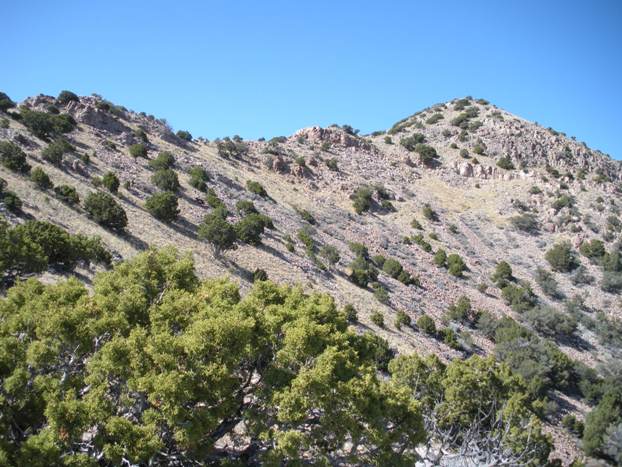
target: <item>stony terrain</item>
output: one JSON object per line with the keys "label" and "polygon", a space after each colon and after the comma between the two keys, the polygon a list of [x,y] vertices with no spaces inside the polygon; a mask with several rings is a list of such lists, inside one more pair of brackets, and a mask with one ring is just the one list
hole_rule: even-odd
{"label": "stony terrain", "polygon": [[[10,214],[0,203],[0,212],[14,224],[29,216],[54,223],[73,233],[98,234],[117,258],[127,258],[146,248],[172,245],[193,255],[201,275],[230,275],[246,289],[251,286],[253,271],[263,268],[271,279],[331,293],[340,304],[352,303],[358,312],[359,325],[383,336],[400,352],[436,353],[444,359],[460,358],[469,352],[492,353],[495,344],[474,328],[454,323],[449,324],[467,344],[456,348],[413,327],[394,327],[396,312],[403,309],[414,321],[424,314],[431,316],[439,329],[446,325],[442,316],[461,295],[469,297],[474,308],[521,319],[503,299],[490,277],[499,261],[508,261],[516,278],[529,281],[540,302],[567,314],[564,301],[579,294],[593,317],[598,309],[610,320],[622,320],[618,295],[600,288],[601,267],[580,254],[576,257],[595,282],[575,285],[572,274],[554,273],[560,299],[550,298],[536,280],[538,268],[552,270],[544,255],[558,241],[569,240],[575,249],[593,238],[604,240],[608,251],[619,237],[620,226],[616,222],[622,201],[620,163],[558,132],[521,119],[481,99],[456,100],[424,109],[385,131],[362,136],[348,126],[302,128],[293,135],[266,141],[227,140],[241,151],[226,155],[222,142],[197,138],[187,141],[177,136],[163,120],[108,104],[99,96],[80,97],[79,101],[60,104],[51,96],[28,98],[22,105],[45,112],[51,104],[74,118],[79,126],[65,136],[77,151],[65,155],[61,167],[45,162],[40,152],[49,143],[32,135],[19,120],[7,118],[8,128],[0,128],[0,140],[12,140],[27,153],[30,165],[43,167],[53,181],[74,186],[82,199],[97,189],[92,180],[114,170],[122,183],[116,198],[127,213],[129,223],[124,235],[104,229],[87,217],[81,207],[69,207],[48,191],[38,190],[30,180],[0,167],[0,175],[23,202],[23,215]],[[258,246],[241,245],[217,258],[208,243],[197,238],[197,227],[209,210],[204,193],[190,186],[187,171],[194,166],[204,167],[210,175],[209,185],[235,214],[236,201],[249,199],[275,223]],[[349,278],[349,265],[355,257],[348,247],[350,242],[365,243],[371,254],[397,259],[411,275],[419,278],[420,286],[406,285],[381,272],[378,280],[388,292],[388,302],[381,304],[370,288],[357,287]],[[169,225],[154,219],[144,207],[145,198],[157,191],[150,180],[149,160],[166,150],[176,155],[175,169],[181,181],[179,220]],[[581,322],[572,338],[555,340],[565,354],[596,369],[617,352],[606,344]],[[555,435],[557,454],[567,462],[577,455],[578,440],[560,427],[561,416],[569,412],[581,419],[590,408],[584,401],[559,393],[559,416],[550,418],[547,429]],[[297,233],[305,228],[318,246],[332,245],[340,252],[340,261],[332,267],[307,253]],[[469,268],[461,278],[436,265],[433,253],[440,248],[461,255]],[[374,193],[370,210],[355,214],[351,195],[361,186],[383,187]],[[403,139],[412,138],[433,148],[439,157],[426,163]],[[538,224],[533,233],[518,230],[511,219],[527,213]],[[144,141],[149,159],[130,157],[128,146]],[[245,186],[248,180],[260,182],[269,197],[251,194]],[[418,233],[433,247],[430,254],[411,238]],[[370,316],[377,310],[384,316],[384,327],[374,324]],[[564,195],[574,198],[571,206],[554,205]],[[80,276],[87,282],[95,271],[79,269]],[[427,205],[436,213],[436,219],[423,215]],[[497,165],[501,158],[512,163],[507,169]],[[313,225],[303,218],[304,211],[313,217]],[[413,228],[413,218],[421,224],[421,229]],[[45,275],[53,281],[53,271]]]}

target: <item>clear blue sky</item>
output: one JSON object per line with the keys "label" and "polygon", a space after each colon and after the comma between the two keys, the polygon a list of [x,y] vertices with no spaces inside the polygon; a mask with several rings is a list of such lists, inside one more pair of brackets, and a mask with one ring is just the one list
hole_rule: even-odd
{"label": "clear blue sky", "polygon": [[0,89],[19,100],[38,93],[55,94],[65,88],[80,94],[98,93],[120,105],[166,118],[175,129],[188,129],[195,136],[213,137],[239,134],[247,139],[289,134],[301,127],[345,122],[365,132],[388,128],[394,122],[426,106],[460,96],[483,97],[516,114],[567,133],[618,158],[622,158],[622,1],[587,0],[583,1],[355,1],[116,1],[6,1],[0,5],[3,26],[0,68]]}

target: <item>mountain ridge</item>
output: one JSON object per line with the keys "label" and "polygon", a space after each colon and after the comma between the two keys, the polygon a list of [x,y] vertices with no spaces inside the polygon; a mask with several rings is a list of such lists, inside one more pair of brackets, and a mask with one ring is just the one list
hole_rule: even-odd
{"label": "mountain ridge", "polygon": [[[359,325],[382,336],[399,352],[433,353],[446,362],[470,353],[495,354],[495,342],[475,327],[447,319],[447,312],[462,295],[468,298],[473,309],[523,320],[525,315],[491,278],[499,262],[508,261],[517,280],[529,281],[540,305],[560,308],[579,295],[590,316],[600,312],[605,320],[620,321],[620,309],[612,304],[620,290],[617,283],[604,291],[602,281],[574,283],[578,271],[604,279],[607,272],[580,252],[582,246],[598,238],[614,254],[622,225],[618,219],[622,173],[620,162],[552,130],[513,116],[482,99],[462,98],[429,107],[394,124],[389,130],[360,136],[350,126],[306,127],[287,137],[250,141],[235,137],[210,141],[180,132],[175,134],[165,121],[112,104],[99,96],[73,97],[67,101],[41,95],[24,100],[23,107],[50,115],[68,114],[77,126],[63,135],[72,147],[53,165],[42,154],[53,138],[36,137],[15,110],[8,110],[6,128],[0,128],[0,140],[10,141],[24,150],[29,163],[46,171],[54,183],[74,186],[81,200],[103,188],[100,179],[113,171],[121,185],[114,197],[129,215],[124,235],[105,229],[88,217],[81,206],[69,206],[48,190],[34,189],[31,181],[2,167],[0,173],[23,203],[22,214],[0,208],[11,224],[21,224],[24,214],[59,225],[69,232],[100,236],[115,258],[128,259],[149,246],[162,247],[173,244],[183,252],[191,252],[201,276],[229,275],[247,291],[259,269],[278,282],[304,284],[306,289],[329,292],[340,305],[352,304],[358,311]],[[231,219],[242,220],[238,203],[250,200],[260,213],[270,217],[275,228],[265,230],[259,244],[237,243],[237,248],[218,256],[198,234],[204,217],[215,210],[204,193],[193,185],[191,171],[197,166],[209,173],[207,185],[226,207]],[[146,200],[160,190],[154,187],[152,161],[162,152],[172,153],[179,182],[179,217],[171,223],[158,222],[145,208]],[[618,353],[585,320],[572,335],[553,339],[565,355],[593,369]],[[414,320],[429,315],[439,328],[452,329],[461,345],[426,334],[414,326],[398,329],[393,323],[401,311]],[[580,264],[571,274],[555,270],[545,255],[562,240],[569,242]],[[365,244],[379,277],[362,287],[352,278],[359,255],[351,244]],[[578,454],[578,441],[561,428],[561,416],[550,420],[548,429],[555,434],[557,451],[567,461]],[[583,417],[590,408],[580,398],[556,392],[562,411]],[[465,266],[457,273],[440,257],[439,251],[458,256]],[[387,259],[396,260],[408,277],[384,271]],[[332,265],[325,246],[333,247],[341,257]],[[133,158],[129,149],[139,144],[146,154]],[[78,270],[88,280],[97,269],[87,267]],[[546,290],[554,282],[564,300]],[[534,318],[527,326],[536,330],[539,322]],[[250,187],[257,182],[265,191]],[[376,313],[385,318],[380,326]]]}

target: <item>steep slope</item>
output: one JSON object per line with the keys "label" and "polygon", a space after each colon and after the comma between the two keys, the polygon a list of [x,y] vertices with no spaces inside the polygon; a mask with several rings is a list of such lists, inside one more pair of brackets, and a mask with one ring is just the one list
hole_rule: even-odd
{"label": "steep slope", "polygon": [[[26,152],[30,165],[44,168],[55,185],[73,185],[82,199],[99,188],[99,178],[113,170],[122,184],[115,198],[127,213],[128,227],[121,234],[102,228],[79,206],[68,206],[48,190],[39,190],[23,176],[0,167],[0,175],[23,202],[22,214],[0,210],[14,224],[29,216],[57,224],[72,233],[99,235],[117,258],[129,258],[145,248],[172,245],[192,255],[203,277],[227,274],[248,290],[255,270],[264,269],[270,279],[331,293],[341,305],[355,305],[360,328],[371,328],[401,352],[435,353],[446,361],[472,353],[493,353],[496,344],[484,330],[465,320],[448,319],[446,312],[463,296],[468,297],[472,310],[484,310],[497,317],[510,316],[551,341],[569,357],[594,369],[610,360],[620,350],[601,328],[621,322],[617,293],[622,289],[617,265],[604,272],[599,263],[575,252],[593,238],[603,240],[606,250],[614,254],[622,225],[619,219],[621,164],[557,132],[519,118],[482,100],[460,99],[428,108],[394,125],[389,131],[360,136],[351,127],[305,128],[291,136],[262,141],[183,139],[172,132],[165,121],[113,105],[96,95],[63,102],[45,95],[27,99],[22,105],[35,111],[68,113],[77,123],[77,128],[64,135],[75,149],[64,154],[61,165],[50,164],[41,154],[49,142],[34,135],[19,118],[6,119],[0,139],[14,142]],[[235,222],[237,201],[252,200],[259,212],[271,217],[275,228],[267,230],[259,245],[238,244],[236,249],[217,258],[209,244],[196,236],[199,224],[212,209],[205,200],[205,194],[190,185],[189,169],[199,166],[209,173],[208,186],[224,201]],[[160,223],[145,208],[145,200],[155,192],[149,161],[162,151],[172,152],[180,181],[179,218],[171,224]],[[366,245],[372,258],[378,255],[396,260],[419,284],[407,284],[382,271],[382,259],[373,259],[381,271],[374,286],[358,287],[351,279],[356,254],[348,247],[353,241]],[[590,408],[576,391],[561,391],[553,384],[549,395],[560,407],[547,419],[556,437],[558,454],[567,460],[577,455],[577,440],[559,427],[562,416],[568,412],[582,418]],[[499,261],[509,262],[515,279],[530,282],[541,314],[531,315],[490,279]],[[570,273],[552,271],[545,252],[566,239],[575,251]],[[414,321],[427,314],[444,333],[429,335],[418,326],[394,326],[399,309]],[[549,306],[580,323],[566,335],[543,317]],[[467,268],[454,274],[434,254],[440,250],[461,256]],[[332,267],[321,253],[324,245],[336,247],[341,259]],[[147,148],[147,158],[130,156],[128,147],[141,143]],[[267,197],[249,192],[247,181],[257,181],[266,189]],[[352,197],[358,189],[363,212],[355,213]],[[517,281],[515,287],[526,293],[525,285]],[[88,279],[92,270],[79,270]],[[602,274],[610,275],[603,287]],[[376,311],[385,318],[381,326]]]}

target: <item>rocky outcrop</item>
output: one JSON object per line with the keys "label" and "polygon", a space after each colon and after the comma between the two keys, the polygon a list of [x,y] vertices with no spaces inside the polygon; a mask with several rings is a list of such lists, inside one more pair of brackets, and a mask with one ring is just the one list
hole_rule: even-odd
{"label": "rocky outcrop", "polygon": [[453,171],[463,177],[470,177],[484,179],[512,180],[515,179],[525,179],[533,177],[533,173],[516,170],[506,170],[492,166],[480,164],[475,164],[465,161],[463,162],[455,161],[452,166]]}
{"label": "rocky outcrop", "polygon": [[68,106],[68,110],[72,113],[75,120],[80,123],[86,124],[99,130],[114,134],[121,134],[125,132],[131,132],[131,129],[107,111],[101,110],[93,105],[78,103],[72,103]]}
{"label": "rocky outcrop", "polygon": [[322,128],[318,126],[301,129],[294,133],[293,138],[297,139],[302,138],[308,142],[320,144],[327,143],[347,148],[353,148],[367,150],[371,150],[373,145],[359,136],[348,133],[342,129],[337,127]]}
{"label": "rocky outcrop", "polygon": [[478,136],[485,144],[487,149],[487,154],[494,156],[507,156],[520,166],[527,168],[549,166],[553,167],[562,172],[568,171],[572,173],[582,169],[592,172],[599,172],[615,180],[621,179],[620,161],[615,161],[598,151],[591,150],[583,143],[578,142],[550,129],[546,129],[526,121],[516,118],[507,118],[502,121],[497,121],[493,119],[486,119],[486,125],[479,129]]}

